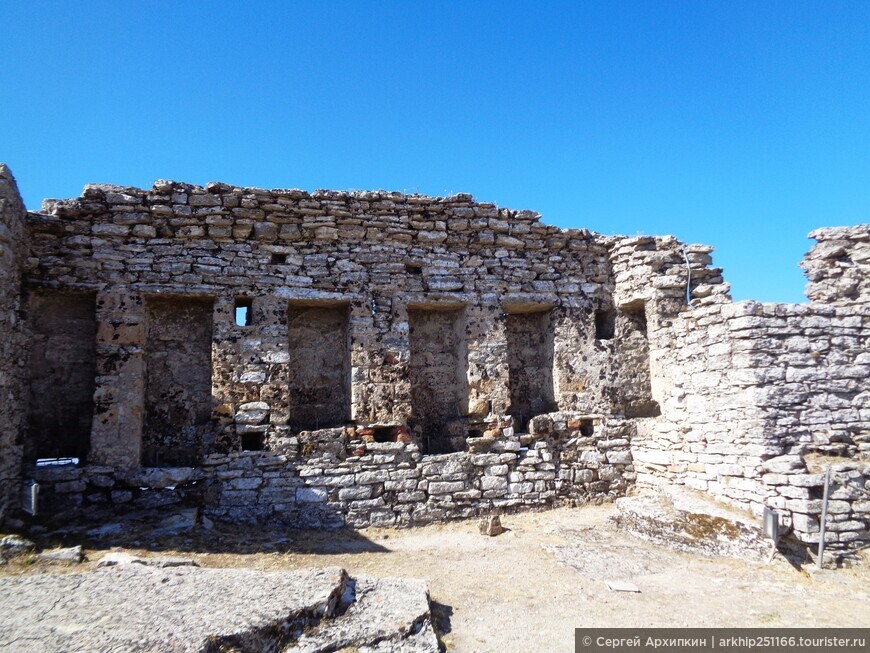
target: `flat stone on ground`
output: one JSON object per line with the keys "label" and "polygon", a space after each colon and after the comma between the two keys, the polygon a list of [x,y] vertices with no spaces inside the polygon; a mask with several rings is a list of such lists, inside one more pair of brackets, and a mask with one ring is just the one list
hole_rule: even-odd
{"label": "flat stone on ground", "polygon": [[164,569],[134,564],[103,568],[84,573],[32,575],[0,578],[0,649],[19,653],[70,650],[83,651],[132,650],[149,653],[193,652],[233,647],[241,651],[261,650],[270,645],[285,623],[297,630],[331,612],[346,587],[347,575],[341,568],[312,569],[284,572],[266,572],[244,569],[207,569],[188,567]]}

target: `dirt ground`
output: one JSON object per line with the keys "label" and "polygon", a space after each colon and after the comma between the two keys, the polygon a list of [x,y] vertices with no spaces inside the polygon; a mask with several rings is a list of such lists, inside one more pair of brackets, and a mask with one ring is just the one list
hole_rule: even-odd
{"label": "dirt ground", "polygon": [[[155,545],[132,540],[122,549],[142,555],[185,556],[194,558],[200,566],[287,569],[303,567],[343,566],[353,576],[394,576],[423,578],[429,585],[437,622],[449,651],[477,652],[573,651],[574,627],[626,626],[729,627],[777,626],[870,627],[870,560],[850,569],[816,571],[796,569],[779,556],[767,564],[675,552],[614,530],[607,521],[614,511],[611,505],[502,516],[502,523],[510,530],[495,538],[479,535],[476,521],[409,529],[368,529],[359,533],[291,531],[276,535],[238,528],[194,536],[178,536]],[[38,573],[82,568],[19,563],[7,565],[2,573]],[[625,580],[639,586],[640,594],[609,591],[605,580]],[[91,566],[106,549],[85,547]]]}

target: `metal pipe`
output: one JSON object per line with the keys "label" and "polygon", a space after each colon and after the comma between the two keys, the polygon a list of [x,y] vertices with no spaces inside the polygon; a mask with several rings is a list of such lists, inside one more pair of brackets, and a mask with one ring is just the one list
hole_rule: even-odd
{"label": "metal pipe", "polygon": [[823,567],[823,558],[825,542],[826,524],[829,492],[831,468],[828,466],[826,473],[825,478],[820,529],[820,536],[818,550],[817,568],[821,570]]}
{"label": "metal pipe", "polygon": [[683,254],[686,265],[687,270],[687,274],[686,295],[687,305],[692,309],[691,302],[691,269],[687,254],[684,246],[681,245],[680,249]]}

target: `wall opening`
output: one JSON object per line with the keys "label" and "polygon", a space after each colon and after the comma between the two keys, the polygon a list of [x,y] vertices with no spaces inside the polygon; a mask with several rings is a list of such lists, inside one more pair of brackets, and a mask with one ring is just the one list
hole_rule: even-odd
{"label": "wall opening", "polygon": [[580,426],[579,428],[580,434],[584,437],[592,437],[594,434],[594,424],[592,419],[582,419],[580,422]]}
{"label": "wall opening", "polygon": [[287,263],[288,256],[286,253],[272,252],[270,261],[272,265],[286,265]]}
{"label": "wall opening", "polygon": [[529,419],[537,415],[556,410],[553,381],[554,332],[551,322],[551,311],[548,307],[534,312],[510,313],[506,314],[506,331],[508,366],[508,382],[510,397],[510,404],[507,411],[516,421],[521,431],[526,432]]}
{"label": "wall opening", "polygon": [[654,417],[660,414],[659,405],[652,397],[646,310],[644,302],[635,302],[620,309],[618,316],[619,348],[623,372],[623,382],[621,390],[624,414],[628,417]]}
{"label": "wall opening", "polygon": [[235,325],[244,327],[252,325],[252,300],[249,298],[236,298],[234,305]]}
{"label": "wall opening", "polygon": [[291,304],[288,309],[288,336],[290,360],[288,366],[289,413],[288,424],[294,430],[308,430],[340,426],[350,419],[350,359],[349,304],[328,305]]}
{"label": "wall opening", "polygon": [[375,442],[380,443],[395,442],[396,428],[394,427],[389,426],[385,427],[373,427],[373,437]]}
{"label": "wall opening", "polygon": [[246,433],[240,435],[241,447],[243,451],[263,451],[265,448],[265,434],[261,433]]}
{"label": "wall opening", "polygon": [[25,460],[76,458],[84,461],[88,455],[93,414],[96,371],[96,293],[58,293],[38,292],[31,295],[28,305],[31,332],[28,434],[24,446]]}
{"label": "wall opening", "polygon": [[596,310],[594,315],[595,323],[595,337],[599,340],[612,340],[615,334],[616,318],[616,311],[612,309]]}
{"label": "wall opening", "polygon": [[460,416],[461,404],[467,393],[465,350],[464,309],[446,309],[408,308],[410,350],[409,374],[411,386],[412,426],[420,432],[422,452],[432,454],[465,450],[465,439],[449,432],[448,423]]}
{"label": "wall opening", "polygon": [[145,383],[145,415],[142,448],[142,463],[146,466],[184,466],[197,464],[208,450],[202,438],[210,429],[212,409],[212,366],[213,298],[176,297],[150,297],[146,299],[147,343],[145,353],[146,378]]}

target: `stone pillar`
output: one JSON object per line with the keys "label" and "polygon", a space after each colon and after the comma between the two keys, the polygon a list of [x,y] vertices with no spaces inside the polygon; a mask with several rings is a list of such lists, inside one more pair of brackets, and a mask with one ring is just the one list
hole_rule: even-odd
{"label": "stone pillar", "polygon": [[553,377],[555,402],[559,410],[591,413],[608,406],[602,387],[606,373],[612,358],[612,340],[595,340],[592,310],[579,306],[562,305],[554,307],[551,316],[554,332],[554,346]]}
{"label": "stone pillar", "polygon": [[407,303],[403,299],[386,292],[374,292],[362,303],[353,302],[351,308],[352,418],[361,423],[381,422],[386,423],[405,422],[411,414],[411,392],[409,376],[410,351]]}
{"label": "stone pillar", "polygon": [[473,419],[481,419],[491,415],[504,415],[509,403],[508,374],[508,361],[505,317],[493,296],[486,301],[466,307],[467,381],[468,393],[466,414]]}
{"label": "stone pillar", "polygon": [[142,295],[123,288],[108,288],[97,295],[97,370],[94,413],[89,462],[121,468],[132,468],[140,465],[144,413],[145,383],[145,369],[143,357],[146,337],[145,308]]}

